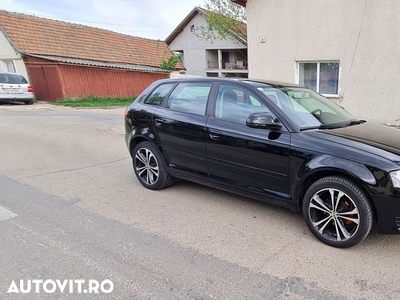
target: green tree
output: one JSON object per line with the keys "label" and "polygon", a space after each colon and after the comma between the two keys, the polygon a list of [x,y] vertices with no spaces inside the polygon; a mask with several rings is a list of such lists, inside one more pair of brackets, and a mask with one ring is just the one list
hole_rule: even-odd
{"label": "green tree", "polygon": [[207,26],[203,26],[196,29],[198,37],[211,41],[218,39],[233,39],[235,42],[237,36],[247,40],[246,17],[246,12],[245,8],[232,2],[229,0],[204,0],[204,6],[206,10],[205,18],[207,22]]}
{"label": "green tree", "polygon": [[173,70],[180,61],[181,63],[181,59],[180,55],[175,54],[171,56],[167,59],[165,59],[166,52],[165,50],[163,57],[161,65],[160,63],[160,68],[166,70]]}

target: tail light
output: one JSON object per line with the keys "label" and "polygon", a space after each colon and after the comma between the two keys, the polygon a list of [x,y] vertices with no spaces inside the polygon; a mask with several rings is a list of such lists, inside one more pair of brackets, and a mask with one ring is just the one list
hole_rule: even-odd
{"label": "tail light", "polygon": [[28,86],[28,91],[27,89],[28,92],[33,93],[33,87],[32,86]]}
{"label": "tail light", "polygon": [[128,106],[125,110],[124,116],[126,120],[127,118],[128,120]]}

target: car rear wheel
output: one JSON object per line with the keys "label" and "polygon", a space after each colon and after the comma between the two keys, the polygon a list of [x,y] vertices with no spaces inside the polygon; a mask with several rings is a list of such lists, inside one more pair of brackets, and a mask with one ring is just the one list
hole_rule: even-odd
{"label": "car rear wheel", "polygon": [[149,189],[155,190],[159,190],[168,187],[174,183],[174,179],[167,171],[165,162],[160,152],[156,146],[149,142],[140,142],[134,149],[132,153],[133,165],[134,170],[136,175],[138,179],[142,185]]}
{"label": "car rear wheel", "polygon": [[370,232],[373,222],[373,215],[371,205],[365,193],[355,184],[346,178],[335,176],[323,178],[311,185],[304,196],[303,205],[303,215],[306,223],[311,232],[321,241],[333,247],[344,248],[352,247],[362,241]]}
{"label": "car rear wheel", "polygon": [[34,102],[32,101],[25,101],[25,103],[24,101],[25,105],[33,105]]}

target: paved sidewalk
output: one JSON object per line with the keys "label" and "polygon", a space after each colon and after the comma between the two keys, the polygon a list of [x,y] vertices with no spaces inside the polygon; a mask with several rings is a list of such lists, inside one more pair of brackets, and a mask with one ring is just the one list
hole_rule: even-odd
{"label": "paved sidewalk", "polygon": [[97,112],[101,111],[104,114],[114,114],[116,110],[121,111],[120,113],[122,116],[126,107],[108,107],[104,108],[94,107],[71,107],[59,105],[54,105],[53,103],[44,101],[38,101],[31,105],[27,105],[18,103],[8,104],[0,104],[0,110],[13,111],[55,111],[53,110],[60,111],[66,111],[77,110]]}

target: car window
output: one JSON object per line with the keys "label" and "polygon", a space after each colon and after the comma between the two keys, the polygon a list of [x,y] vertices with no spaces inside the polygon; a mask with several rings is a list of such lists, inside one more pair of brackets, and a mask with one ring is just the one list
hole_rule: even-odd
{"label": "car window", "polygon": [[266,96],[270,97],[274,92],[279,102],[278,105],[282,112],[297,125],[302,128],[317,127],[321,125],[332,126],[345,126],[356,119],[347,112],[341,107],[337,105],[328,99],[308,89],[301,87],[286,87],[274,88],[260,83],[257,89],[263,92]]}
{"label": "car window", "polygon": [[175,111],[186,112],[200,115],[204,115],[205,113],[208,97],[211,89],[212,83],[180,83],[174,90],[171,94],[168,100],[167,104],[167,108]]}
{"label": "car window", "polygon": [[26,79],[21,75],[13,74],[0,74],[0,83],[13,84],[26,84],[28,83]]}
{"label": "car window", "polygon": [[237,86],[221,84],[219,88],[218,92],[215,115],[216,118],[235,123],[246,125],[246,121],[249,115],[258,112],[266,112],[271,113],[264,103],[256,96],[249,91],[243,88]]}
{"label": "car window", "polygon": [[318,100],[311,97],[310,97],[309,93],[304,92],[300,92],[288,91],[288,95],[295,101],[292,103],[296,103],[300,105],[297,105],[301,107],[304,109],[300,111],[304,111],[305,108],[305,110],[311,113],[317,110],[317,111],[321,110],[323,112],[335,113],[332,109],[323,103],[318,101]]}
{"label": "car window", "polygon": [[280,108],[282,108],[282,105],[276,92],[271,90],[272,91],[264,91],[264,93],[267,97],[269,101],[274,103],[275,104]]}
{"label": "car window", "polygon": [[152,105],[160,105],[165,97],[171,90],[175,84],[174,83],[170,83],[168,84],[164,84],[156,88],[144,102],[144,103]]}

